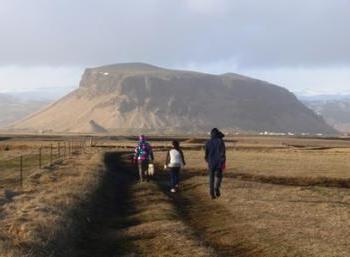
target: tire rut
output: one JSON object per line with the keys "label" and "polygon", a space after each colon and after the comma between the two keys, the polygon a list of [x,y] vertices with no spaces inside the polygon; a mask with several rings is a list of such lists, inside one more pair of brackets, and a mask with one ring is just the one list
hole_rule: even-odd
{"label": "tire rut", "polygon": [[212,248],[218,256],[251,257],[263,257],[268,256],[272,257],[275,255],[268,253],[262,246],[250,244],[249,239],[243,237],[244,232],[233,228],[230,224],[234,223],[234,218],[230,212],[220,203],[220,200],[212,200],[209,198],[209,194],[199,194],[193,191],[194,188],[202,184],[190,185],[184,184],[178,193],[174,194],[169,192],[167,184],[165,182],[165,176],[163,175],[158,181],[157,179],[159,188],[172,199],[178,213],[182,219],[195,233],[196,237],[208,247]]}
{"label": "tire rut", "polygon": [[78,240],[75,257],[106,256],[187,256],[217,256],[216,252],[209,247],[204,246],[200,240],[196,237],[191,229],[182,220],[174,206],[172,199],[162,192],[155,182],[136,183],[136,170],[128,164],[122,153],[106,153],[105,160],[106,174],[97,197],[94,200],[95,204],[91,211],[91,221],[82,237]]}

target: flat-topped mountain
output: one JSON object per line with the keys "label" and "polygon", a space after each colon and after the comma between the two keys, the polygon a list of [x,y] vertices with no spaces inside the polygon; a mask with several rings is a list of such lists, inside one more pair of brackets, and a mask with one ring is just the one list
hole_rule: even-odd
{"label": "flat-topped mountain", "polygon": [[231,130],[288,132],[331,133],[336,132],[322,118],[306,107],[289,91],[281,87],[262,81],[236,74],[230,73],[215,75],[189,71],[172,70],[141,63],[130,63],[111,65],[86,69],[82,77],[79,88],[45,109],[13,125],[13,129],[44,130],[78,132],[93,132],[97,127],[100,132],[105,130],[112,131],[163,131],[202,132],[214,127]]}

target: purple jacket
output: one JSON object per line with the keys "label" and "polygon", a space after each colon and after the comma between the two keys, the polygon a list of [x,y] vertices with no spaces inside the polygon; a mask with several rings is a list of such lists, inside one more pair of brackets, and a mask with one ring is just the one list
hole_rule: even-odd
{"label": "purple jacket", "polygon": [[134,155],[134,159],[137,160],[146,161],[153,160],[154,158],[152,148],[148,142],[144,141],[140,141],[136,147],[135,146]]}

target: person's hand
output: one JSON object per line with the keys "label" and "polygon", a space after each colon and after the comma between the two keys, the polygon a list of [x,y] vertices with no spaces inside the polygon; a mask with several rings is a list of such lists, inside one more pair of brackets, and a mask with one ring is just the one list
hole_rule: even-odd
{"label": "person's hand", "polygon": [[223,162],[221,166],[221,170],[223,170],[223,172],[226,168],[226,162]]}

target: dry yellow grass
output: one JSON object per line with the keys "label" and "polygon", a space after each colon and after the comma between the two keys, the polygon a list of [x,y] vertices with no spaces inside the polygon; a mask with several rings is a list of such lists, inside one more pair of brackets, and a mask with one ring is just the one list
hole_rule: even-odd
{"label": "dry yellow grass", "polygon": [[[270,176],[313,177],[317,177],[350,178],[350,149],[326,150],[296,150],[292,149],[276,150],[251,150],[227,149],[227,172],[234,172],[256,174]],[[184,151],[188,169],[206,169],[206,164],[204,160],[204,151]],[[157,153],[157,159],[163,160],[165,153]]]}
{"label": "dry yellow grass", "polygon": [[[350,155],[349,140],[248,137],[236,137],[237,142],[227,141],[227,164],[221,198],[214,201],[209,199],[207,178],[203,176],[206,168],[202,146],[198,141],[183,143],[187,166],[183,172],[180,193],[173,195],[168,194],[168,173],[158,170],[160,175],[155,182],[140,185],[133,182],[132,177],[135,172],[121,159],[108,154],[105,182],[101,184],[99,170],[103,170],[101,156],[97,155],[93,158],[89,155],[72,163],[65,163],[60,169],[32,175],[24,192],[8,192],[0,198],[0,250],[1,256],[26,256],[22,253],[32,251],[29,256],[58,256],[57,249],[61,249],[66,256],[121,256],[192,256],[293,257],[297,256],[344,257],[350,256],[350,249],[347,243],[350,229],[350,191],[349,187]],[[128,140],[118,141],[105,139],[97,143],[104,149],[112,146],[113,151],[129,151],[123,158],[130,154],[136,142]],[[151,142],[156,150],[156,162],[162,166],[165,156],[165,149],[170,146],[170,141]],[[101,190],[92,210],[98,214],[92,216],[87,205],[81,206],[82,202],[91,202],[92,193],[99,185]],[[83,231],[80,222],[85,217],[93,218],[91,226]],[[313,181],[322,181],[324,186],[314,186]],[[74,238],[69,244],[63,239]]]}
{"label": "dry yellow grass", "polygon": [[[306,256],[329,257],[340,256],[345,257],[350,255],[350,247],[348,243],[350,227],[349,215],[350,211],[350,193],[349,189],[315,187],[300,187],[273,185],[264,183],[248,182],[226,178],[223,183],[222,196],[219,200],[209,201],[207,182],[206,178],[197,176],[184,181],[182,195],[183,199],[187,199],[187,205],[183,205],[184,201],[179,202],[180,207],[185,209],[193,227],[201,231],[206,239],[223,251],[231,247],[241,249],[235,256]],[[232,252],[226,252],[226,256],[231,256]]]}
{"label": "dry yellow grass", "polygon": [[[350,141],[337,140],[305,139],[276,138],[253,137],[246,139],[237,138],[238,142],[233,145],[232,143],[227,143],[227,173],[246,173],[256,175],[286,177],[319,177],[342,178],[350,178]],[[204,160],[204,150],[185,150],[191,145],[183,144],[184,152],[187,164],[187,169],[194,170],[205,170],[207,166]],[[156,160],[163,162],[165,157],[165,152],[156,152]],[[310,147],[297,147],[286,146],[287,143],[291,145],[302,145]],[[323,147],[327,149],[315,149],[311,147]],[[166,146],[170,146],[169,142]]]}
{"label": "dry yellow grass", "polygon": [[203,246],[200,241],[192,235],[192,230],[187,226],[184,223],[178,215],[170,199],[160,192],[154,183],[138,186],[134,189],[133,200],[133,204],[136,208],[136,214],[129,218],[138,220],[140,224],[126,229],[121,232],[121,237],[139,237],[139,240],[134,241],[134,245],[139,249],[139,253],[143,256],[180,256],[186,257],[188,256],[197,257],[214,256],[211,250]]}
{"label": "dry yellow grass", "polygon": [[0,220],[1,233],[0,238],[0,255],[4,257],[31,256],[50,256],[55,250],[60,249],[64,252],[71,242],[67,239],[76,235],[80,230],[76,225],[78,219],[84,219],[85,211],[84,207],[79,210],[79,206],[88,200],[99,184],[101,159],[101,155],[97,154],[88,154],[64,163],[61,167],[43,172],[39,172],[31,176],[22,191],[4,191],[4,195],[0,196],[1,207],[0,211],[1,215]]}
{"label": "dry yellow grass", "polygon": [[152,181],[143,183],[135,183],[135,176],[136,170],[130,166],[129,162],[125,163],[120,153],[106,153],[105,163],[107,171],[105,175],[103,186],[99,196],[96,200],[95,210],[95,215],[92,217],[93,221],[75,250],[77,254],[72,256],[88,257],[89,256],[155,256],[159,257],[168,256],[181,256],[185,257],[190,256],[215,256],[211,249],[202,245],[202,242],[194,235],[192,230],[185,224],[168,196],[159,190],[157,184]]}
{"label": "dry yellow grass", "polygon": [[[20,187],[20,159],[22,156],[22,175],[24,180],[36,171],[40,170],[39,163],[41,164],[41,168],[50,168],[51,162],[51,147],[52,149],[52,164],[72,156],[75,153],[81,152],[81,150],[78,146],[80,138],[70,138],[68,139],[64,137],[49,138],[45,140],[38,137],[18,138],[17,137],[5,139],[0,141],[0,189],[14,189]],[[42,155],[39,162],[39,152]]]}
{"label": "dry yellow grass", "polygon": [[[192,171],[201,171],[205,175],[206,164],[203,159],[205,153],[201,150],[184,150],[187,162],[187,172],[191,171],[191,178],[183,181],[182,200],[177,200],[178,207],[184,209],[191,226],[202,233],[207,243],[211,245],[225,256],[303,256],[332,257],[337,256],[346,257],[350,255],[350,248],[348,242],[350,227],[349,219],[350,207],[350,192],[348,180],[350,176],[350,156],[349,141],[312,139],[308,140],[292,139],[269,139],[249,138],[238,142],[234,148],[227,151],[227,168],[225,175],[223,189],[223,196],[217,201],[213,202],[209,201],[207,179]],[[161,164],[165,156],[165,152],[158,152],[155,157]],[[322,185],[335,187],[311,186],[316,180]],[[237,179],[227,178],[237,174],[241,175]],[[283,185],[286,183],[296,184],[294,186]],[[182,175],[186,178],[186,169]],[[246,177],[254,181],[245,181]],[[306,186],[297,186],[305,182]],[[282,185],[273,185],[268,182],[274,183]]]}

